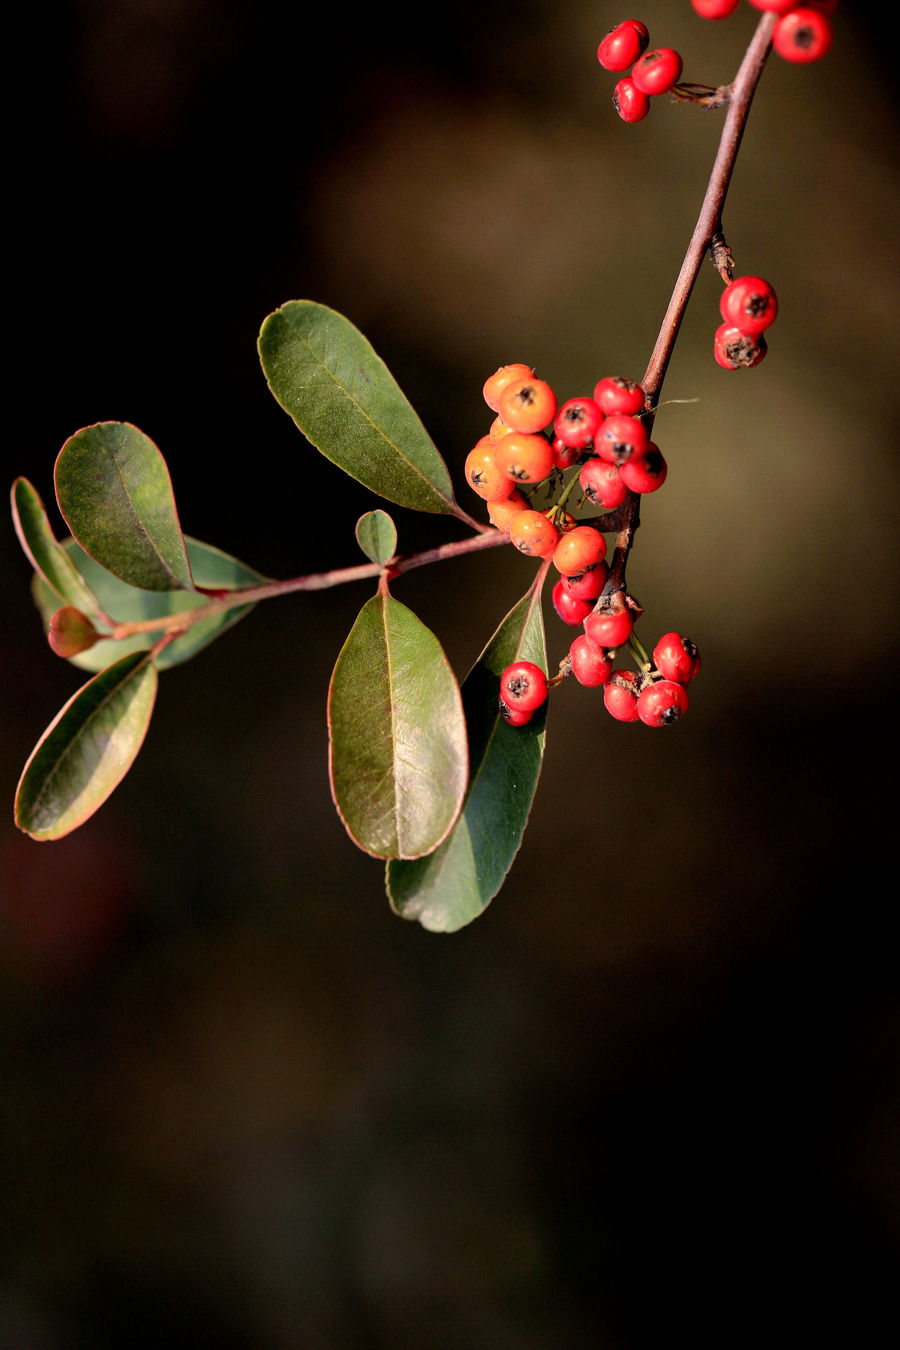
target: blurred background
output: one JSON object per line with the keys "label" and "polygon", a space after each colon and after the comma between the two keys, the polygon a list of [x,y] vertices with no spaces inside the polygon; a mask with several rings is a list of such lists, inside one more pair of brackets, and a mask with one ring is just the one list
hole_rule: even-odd
{"label": "blurred background", "polygon": [[[329,803],[324,706],[330,668],[368,587],[265,604],[206,653],[163,677],[154,723],[136,767],[103,810],[67,841],[36,845],[10,823],[15,781],[38,735],[84,677],[47,650],[11,525],[0,533],[3,607],[0,868],[0,1345],[5,1350],[101,1350],[188,1345],[200,1350],[655,1350],[678,1329],[700,1348],[810,1344],[827,1329],[861,1345],[889,1303],[900,1226],[898,986],[891,917],[895,772],[887,719],[897,656],[897,125],[893,59],[869,4],[841,6],[831,55],[807,69],[770,60],[740,156],[725,221],[739,272],[769,277],[782,303],[765,364],[726,374],[711,359],[720,284],[711,266],[701,275],[671,367],[655,434],[671,466],[665,490],[648,499],[628,581],[645,608],[644,641],[675,628],[697,641],[704,659],[687,720],[660,733],[611,722],[596,691],[565,687],[553,700],[545,768],[527,837],[505,887],[479,922],[451,937],[429,934],[389,913],[379,864],[355,851]],[[6,481],[24,473],[51,502],[53,457],[68,434],[94,420],[129,419],[158,441],[171,468],[184,528],[275,577],[355,563],[354,521],[376,501],[310,449],[268,394],[254,351],[261,319],[285,299],[311,297],[343,311],[368,335],[412,400],[455,473],[489,421],[480,386],[497,365],[526,360],[567,399],[613,373],[640,379],[701,202],[721,117],[660,99],[639,126],[619,122],[595,46],[624,12],[599,0],[455,0],[426,16],[350,4],[317,12],[264,0],[52,0],[17,12],[7,58]],[[404,576],[393,590],[437,631],[460,677],[533,575],[528,561],[504,550]],[[731,78],[758,17],[746,3],[725,23],[702,22],[684,0],[641,0],[652,43],[680,49],[689,81],[715,84]],[[460,536],[454,522],[393,510],[404,551]],[[572,637],[547,606],[551,664]]]}

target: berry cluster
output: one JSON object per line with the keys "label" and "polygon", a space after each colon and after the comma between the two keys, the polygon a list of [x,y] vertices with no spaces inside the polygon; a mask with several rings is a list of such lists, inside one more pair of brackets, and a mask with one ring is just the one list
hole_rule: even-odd
{"label": "berry cluster", "polygon": [[[474,491],[486,501],[491,520],[523,554],[552,561],[559,576],[552,593],[553,608],[564,624],[583,627],[552,681],[533,662],[516,661],[503,672],[500,684],[500,711],[511,725],[528,723],[553,686],[572,673],[580,684],[604,686],[604,703],[618,720],[642,720],[653,726],[676,721],[688,704],[683,685],[700,669],[695,645],[673,633],[660,640],[651,661],[632,631],[642,608],[622,587],[611,584],[604,530],[617,528],[615,516],[578,520],[564,508],[572,492],[579,491],[579,504],[615,514],[630,494],[651,492],[662,486],[668,472],[664,458],[646,430],[647,400],[642,386],[619,375],[599,379],[591,397],[575,397],[559,405],[554,390],[527,365],[516,363],[500,367],[483,385],[484,399],[496,416],[488,434],[482,436],[466,458],[465,477]],[[642,664],[639,673],[612,669],[616,650],[627,643]],[[540,510],[532,503],[538,493],[544,494]]]}
{"label": "berry cluster", "polygon": [[[643,662],[639,671],[613,668],[614,651],[603,646],[586,633],[576,638],[560,668],[560,680],[570,673],[584,686],[603,688],[604,706],[615,720],[626,722],[640,721],[653,727],[673,725],[686,712],[689,702],[686,685],[699,673],[701,663],[697,647],[691,640],[676,632],[670,632],[660,638],[653,650],[652,659]],[[501,675],[499,701],[500,711],[505,720],[515,726],[526,725],[546,700],[553,683],[536,664],[521,659],[507,667]]]}
{"label": "berry cluster", "polygon": [[[648,494],[662,486],[667,474],[666,462],[644,426],[645,398],[641,385],[619,376],[605,377],[596,384],[593,397],[572,398],[559,407],[553,389],[526,365],[516,364],[500,367],[484,384],[484,399],[497,416],[488,434],[482,436],[466,457],[465,476],[472,489],[487,502],[491,523],[508,534],[513,545],[526,555],[553,560],[564,581],[598,567],[606,552],[606,541],[593,524],[579,524],[564,508],[570,494],[578,487],[585,502],[604,511],[616,511],[630,491]],[[554,500],[539,510],[532,503],[532,495],[543,485]],[[576,599],[595,599],[603,585],[590,596],[584,590]],[[568,617],[567,622],[581,622],[581,618]]]}
{"label": "berry cluster", "polygon": [[[786,60],[797,63],[807,63],[820,59],[829,51],[832,40],[830,17],[837,10],[838,0],[809,0],[803,5],[798,5],[795,0],[748,0],[759,11],[776,13],[779,17],[773,32],[772,42],[775,51]],[[692,6],[701,17],[718,20],[728,17],[737,9],[740,0],[691,0]]]}
{"label": "berry cluster", "polygon": [[631,73],[618,81],[613,94],[613,104],[620,117],[630,124],[644,119],[649,111],[651,98],[667,93],[677,84],[683,69],[682,57],[675,49],[663,47],[647,51],[650,36],[647,27],[638,20],[627,19],[610,30],[598,46],[597,57],[604,69],[614,72],[621,72],[631,68]]}
{"label": "berry cluster", "polygon": [[767,346],[764,331],[776,320],[778,309],[777,298],[771,284],[759,277],[747,276],[734,279],[726,287],[719,302],[723,323],[717,328],[714,339],[714,356],[719,365],[730,370],[758,365],[766,356]]}

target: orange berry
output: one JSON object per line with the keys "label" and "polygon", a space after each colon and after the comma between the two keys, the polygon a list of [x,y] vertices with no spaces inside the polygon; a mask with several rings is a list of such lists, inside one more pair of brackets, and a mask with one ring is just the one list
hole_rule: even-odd
{"label": "orange berry", "polygon": [[488,514],[491,521],[501,532],[507,532],[514,515],[529,508],[527,500],[518,489],[513,489],[511,495],[504,500],[488,502]]}
{"label": "orange berry", "polygon": [[525,432],[538,432],[554,420],[557,409],[557,400],[554,392],[549,384],[531,376],[511,382],[502,391],[498,411],[505,422],[515,430]]}
{"label": "orange berry", "polygon": [[534,372],[532,368],[522,363],[516,363],[500,367],[485,383],[483,387],[483,396],[488,406],[496,413],[499,409],[499,402],[500,396],[508,384],[532,376]]}
{"label": "orange berry", "polygon": [[542,512],[526,509],[514,515],[509,526],[510,540],[519,551],[527,555],[545,558],[552,556],[559,539],[559,532]]}
{"label": "orange berry", "polygon": [[494,445],[489,436],[484,436],[468,454],[465,464],[465,476],[468,483],[476,493],[486,501],[500,500],[508,496],[513,485],[508,477],[495,462]]}
{"label": "orange berry", "polygon": [[574,576],[593,567],[605,558],[607,547],[604,537],[599,531],[588,525],[578,525],[562,536],[554,552],[553,561],[556,568],[564,576]]}
{"label": "orange berry", "polygon": [[489,433],[491,440],[498,441],[513,430],[498,415],[492,424]]}
{"label": "orange berry", "polygon": [[554,467],[552,444],[543,435],[511,431],[495,444],[495,461],[500,470],[516,482],[537,483],[547,477]]}

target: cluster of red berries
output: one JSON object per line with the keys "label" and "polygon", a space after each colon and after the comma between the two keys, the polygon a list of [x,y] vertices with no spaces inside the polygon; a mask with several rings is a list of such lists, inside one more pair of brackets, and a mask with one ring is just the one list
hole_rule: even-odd
{"label": "cluster of red berries", "polygon": [[714,356],[719,365],[728,370],[751,367],[759,364],[766,356],[767,348],[764,332],[774,322],[778,312],[777,298],[771,284],[759,277],[748,276],[734,279],[724,288],[719,307],[724,322],[717,328],[714,339]]}
{"label": "cluster of red berries", "polygon": [[[798,5],[795,0],[748,0],[759,11],[776,13],[780,16],[774,29],[772,41],[775,51],[785,59],[797,63],[806,63],[821,59],[831,47],[832,33],[829,17],[836,11],[839,0],[806,0],[805,5]],[[726,19],[738,8],[739,0],[691,0],[694,9],[702,17],[714,20]]]}
{"label": "cluster of red berries", "polygon": [[[611,651],[598,644],[587,633],[576,638],[560,668],[561,678],[571,673],[583,686],[603,686],[604,707],[616,720],[627,722],[639,721],[654,727],[673,725],[688,708],[687,684],[700,672],[700,654],[692,640],[672,631],[660,638],[653,650],[652,660],[644,663],[640,671],[613,668]],[[526,725],[547,699],[550,685],[544,672],[534,663],[520,659],[507,667],[500,677],[499,707],[504,720],[515,726]]]}
{"label": "cluster of red berries", "polygon": [[[667,475],[667,464],[640,419],[646,407],[642,386],[620,376],[605,377],[596,384],[593,397],[573,398],[559,406],[553,389],[524,364],[502,366],[484,383],[484,399],[497,416],[487,435],[482,436],[466,458],[465,477],[472,489],[487,502],[490,519],[497,528],[508,533],[514,546],[525,555],[552,559],[565,580],[598,568],[607,550],[604,538],[592,524],[580,524],[563,507],[575,484],[571,479],[555,504],[544,510],[534,510],[527,495],[553,475],[580,465],[577,482],[585,501],[603,511],[613,511],[623,503],[629,490],[645,494],[661,487]],[[590,595],[584,590],[578,599],[597,598],[603,583]],[[593,577],[588,585],[595,586],[599,578]]]}
{"label": "cluster of red berries", "polygon": [[614,72],[622,72],[631,68],[631,73],[618,81],[613,94],[613,104],[620,117],[628,123],[638,122],[648,115],[651,98],[667,93],[677,84],[683,69],[682,57],[675,49],[663,47],[647,51],[650,31],[639,20],[627,19],[611,29],[598,46],[597,59],[604,69]]}

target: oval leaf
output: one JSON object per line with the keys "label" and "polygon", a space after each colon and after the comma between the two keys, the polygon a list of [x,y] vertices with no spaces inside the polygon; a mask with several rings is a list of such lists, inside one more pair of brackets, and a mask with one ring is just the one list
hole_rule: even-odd
{"label": "oval leaf", "polygon": [[84,428],[67,440],[57,458],[55,470],[57,501],[72,534],[86,552],[116,576],[134,586],[153,591],[192,589],[193,583],[166,462],[154,442],[130,423],[106,422]]}
{"label": "oval leaf", "polygon": [[19,477],[13,484],[11,495],[13,520],[20,543],[36,572],[58,599],[95,619],[103,621],[106,617],[97,598],[63,546],[56,540],[40,496],[27,479]]}
{"label": "oval leaf", "polygon": [[397,530],[392,518],[384,511],[377,509],[363,515],[356,524],[356,539],[362,551],[373,562],[383,566],[395,555],[397,546]]}
{"label": "oval leaf", "polygon": [[498,714],[499,680],[503,670],[516,659],[528,659],[546,670],[546,653],[540,595],[537,585],[506,616],[466,679],[462,691],[468,726],[471,770],[470,786],[460,817],[447,839],[430,856],[416,861],[390,861],[387,870],[387,891],[395,911],[433,931],[454,932],[480,915],[501,886],[520,845],[539,778],[545,743],[545,705],[526,726],[512,727]]}
{"label": "oval leaf", "polygon": [[406,606],[380,592],[364,605],[338,657],[329,688],[328,708],[330,777],[335,805],[351,837],[363,851],[382,858],[416,858],[434,849],[449,832],[459,812],[467,781],[466,733],[459,688],[442,648],[433,634]]}
{"label": "oval leaf", "polygon": [[312,301],[291,301],[270,315],[262,325],[258,344],[261,363],[273,395],[312,444],[347,473],[383,497],[404,506],[428,512],[458,513],[448,469],[417,415],[385,365],[362,334],[343,315]]}
{"label": "oval leaf", "polygon": [[129,770],[144,739],[154,705],[158,672],[148,654],[129,655],[93,678],[71,698],[44,733],[24,768],[16,796],[15,820],[19,828],[37,840],[56,840],[78,827],[100,807]]}
{"label": "oval leaf", "polygon": [[[205,604],[208,597],[195,591],[148,592],[131,586],[115,577],[82,550],[73,539],[60,546],[109,612],[120,622],[132,622],[161,617]],[[196,585],[209,590],[228,590],[265,583],[268,579],[236,559],[212,546],[187,537],[186,544]],[[182,636],[164,648],[156,659],[157,669],[163,670],[187,661],[225,632],[254,607],[249,603],[196,624]],[[72,664],[84,670],[100,671],[127,653],[149,650],[158,637],[158,633],[144,633],[121,641],[101,640],[93,647],[70,659]],[[32,591],[46,628],[57,606],[54,595],[39,577]]]}

